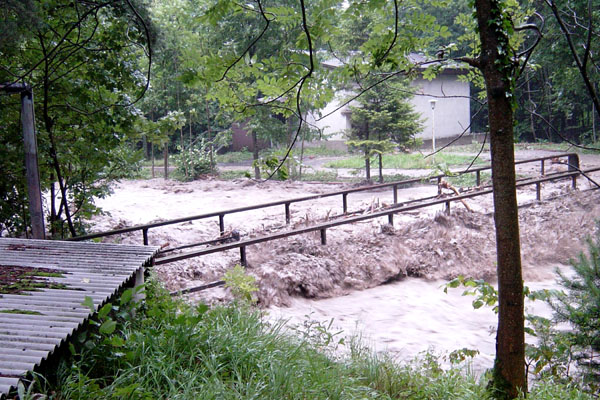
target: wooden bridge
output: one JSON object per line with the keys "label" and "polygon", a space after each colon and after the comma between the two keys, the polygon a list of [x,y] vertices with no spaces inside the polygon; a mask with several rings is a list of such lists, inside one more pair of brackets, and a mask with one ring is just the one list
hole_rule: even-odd
{"label": "wooden bridge", "polygon": [[92,314],[90,308],[82,304],[87,297],[92,299],[96,311],[124,286],[143,283],[144,267],[150,265],[158,248],[153,246],[138,246],[94,243],[0,238],[0,399],[18,384],[19,380],[35,369],[73,335],[77,330]]}

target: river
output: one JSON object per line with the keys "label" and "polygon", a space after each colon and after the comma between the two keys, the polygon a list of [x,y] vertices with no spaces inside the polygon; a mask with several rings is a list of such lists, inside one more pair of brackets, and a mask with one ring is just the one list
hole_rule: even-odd
{"label": "river", "polygon": [[[357,291],[345,296],[320,300],[294,298],[290,307],[269,307],[270,318],[288,320],[288,324],[302,324],[306,321],[319,322],[326,326],[333,318],[331,332],[343,330],[340,335],[346,337],[357,335],[362,338],[363,343],[377,351],[388,351],[400,360],[409,360],[428,350],[441,355],[463,348],[479,350],[480,354],[473,359],[472,368],[477,374],[493,365],[495,346],[495,327],[498,319],[490,307],[484,307],[476,310],[472,306],[473,296],[462,296],[462,288],[450,289],[445,294],[443,289],[444,281],[430,281],[418,278],[407,278],[400,281],[361,291]],[[548,305],[540,301],[532,302],[526,301],[526,312],[548,317],[552,314]],[[525,282],[532,290],[556,288],[555,279],[538,282]],[[528,337],[526,341],[531,342],[536,338]]]}

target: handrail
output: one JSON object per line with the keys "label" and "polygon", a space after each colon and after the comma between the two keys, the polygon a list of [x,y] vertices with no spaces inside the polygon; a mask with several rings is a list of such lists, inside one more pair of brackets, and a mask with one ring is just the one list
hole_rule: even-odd
{"label": "handrail", "polygon": [[[174,224],[215,217],[219,217],[219,223],[220,233],[224,233],[224,219],[225,215],[265,208],[283,205],[285,206],[286,220],[286,224],[289,224],[291,219],[290,208],[291,204],[305,201],[343,195],[343,213],[347,214],[347,195],[351,193],[366,191],[373,191],[379,189],[390,187],[394,187],[394,203],[397,203],[397,190],[399,186],[407,185],[435,179],[439,181],[443,178],[449,176],[446,174],[437,174],[439,175],[428,176],[417,178],[354,188],[301,197],[296,198],[265,203],[202,214],[134,226],[108,231],[89,234],[66,239],[66,240],[79,241],[120,234],[138,231],[143,231],[143,244],[148,245],[148,229]],[[515,164],[521,164],[542,161],[541,172],[544,175],[544,163],[546,160],[564,157],[569,157],[569,164],[575,164],[579,167],[578,155],[575,153],[563,153],[554,155],[516,161]],[[490,165],[486,166],[474,168],[465,171],[457,171],[452,173],[461,175],[469,173],[477,173],[478,186],[480,181],[479,176],[480,172],[491,169]],[[573,162],[570,161],[574,158]]]}
{"label": "handrail", "polygon": [[[242,263],[245,264],[245,247],[256,244],[283,238],[317,231],[321,231],[321,235],[322,243],[325,244],[325,233],[326,229],[346,224],[364,221],[365,220],[388,216],[391,223],[394,214],[446,203],[448,207],[451,202],[457,201],[493,193],[493,189],[487,189],[474,192],[442,198],[437,199],[413,205],[404,205],[400,204],[394,205],[386,209],[368,214],[350,217],[346,219],[321,223],[288,231],[255,238],[247,239],[235,242],[221,244],[216,246],[190,252],[177,254],[155,259],[155,265],[159,265],[190,258],[237,248],[240,248]],[[531,185],[539,185],[545,182],[567,178],[575,179],[581,173],[577,171],[572,171],[541,178],[516,183],[516,187],[523,187]],[[600,167],[585,170],[584,173],[600,171]]]}

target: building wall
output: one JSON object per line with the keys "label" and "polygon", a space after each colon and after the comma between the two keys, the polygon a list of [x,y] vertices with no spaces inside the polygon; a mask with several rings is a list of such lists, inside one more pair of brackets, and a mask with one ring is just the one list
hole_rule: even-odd
{"label": "building wall", "polygon": [[[465,131],[469,134],[470,116],[470,90],[469,83],[460,81],[457,74],[452,72],[444,72],[431,81],[420,78],[415,79],[411,84],[415,89],[415,95],[411,100],[415,110],[420,113],[423,120],[423,131],[417,137],[429,142],[432,137],[432,112],[430,100],[436,99],[435,114],[435,133],[436,139],[455,137]],[[306,121],[322,130],[328,140],[345,140],[344,131],[350,128],[349,115],[349,109],[347,105],[332,114],[318,121],[319,116],[309,114]],[[339,94],[336,100],[332,101],[325,109],[321,110],[321,115],[325,115],[336,109],[351,93],[345,92]]]}
{"label": "building wall", "polygon": [[[426,140],[431,140],[434,128],[436,138],[444,138],[455,137],[461,134],[470,132],[470,90],[469,83],[460,81],[457,74],[445,73],[437,76],[434,80],[430,81],[419,78],[410,83],[415,89],[415,95],[411,101],[417,112],[422,113],[424,129],[417,137]],[[431,107],[430,100],[436,100],[434,111]],[[432,125],[435,119],[435,126]]]}

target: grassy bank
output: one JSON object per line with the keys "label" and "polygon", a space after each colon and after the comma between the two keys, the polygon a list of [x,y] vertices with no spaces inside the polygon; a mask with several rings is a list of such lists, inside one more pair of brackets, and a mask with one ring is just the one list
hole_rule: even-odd
{"label": "grassy bank", "polygon": [[[458,365],[444,370],[436,357],[428,355],[419,361],[402,364],[387,355],[376,355],[358,343],[344,343],[319,324],[301,328],[295,335],[283,330],[280,323],[268,324],[261,312],[244,305],[209,308],[204,306],[194,307],[174,301],[162,290],[155,285],[149,291],[146,305],[138,310],[135,318],[124,312],[127,303],[116,306],[88,331],[75,339],[76,347],[72,347],[74,356],[61,361],[55,375],[47,380],[39,380],[30,387],[31,391],[47,393],[50,399],[158,399],[443,399],[488,400],[485,377],[477,380]],[[592,399],[572,388],[551,382],[541,382],[527,397],[533,400],[566,399]],[[343,346],[346,356],[332,350]]]}
{"label": "grassy bank", "polygon": [[[418,153],[413,153],[403,154],[386,154],[383,158],[383,168],[390,169],[429,169],[434,168],[436,164],[445,164],[450,167],[462,165],[468,165],[473,160],[473,156],[467,156],[455,154],[439,153],[432,157],[425,157]],[[364,168],[364,158],[360,156],[351,157],[332,161],[326,164],[326,167],[333,168]],[[371,166],[373,170],[379,164],[375,157],[371,159]],[[484,160],[477,160],[475,164],[485,164]]]}

